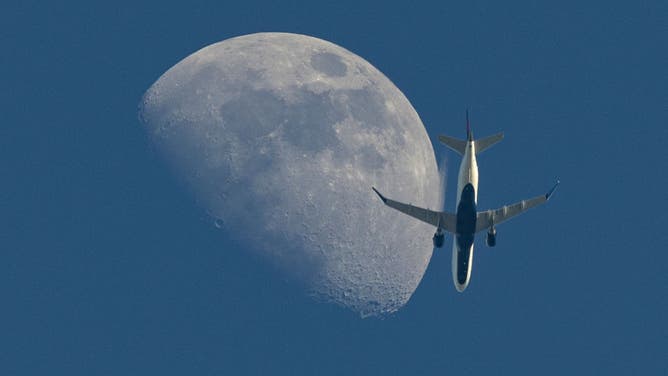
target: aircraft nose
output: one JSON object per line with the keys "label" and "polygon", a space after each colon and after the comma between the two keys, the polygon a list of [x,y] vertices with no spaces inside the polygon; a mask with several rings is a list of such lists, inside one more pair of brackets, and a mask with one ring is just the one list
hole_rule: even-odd
{"label": "aircraft nose", "polygon": [[468,280],[466,283],[462,284],[456,282],[454,283],[455,285],[456,290],[461,293],[462,292],[466,289],[468,285]]}

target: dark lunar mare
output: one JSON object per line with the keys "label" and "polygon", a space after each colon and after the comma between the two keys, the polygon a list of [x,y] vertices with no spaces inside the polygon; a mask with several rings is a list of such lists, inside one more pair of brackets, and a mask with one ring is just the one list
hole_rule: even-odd
{"label": "dark lunar mare", "polygon": [[475,189],[469,182],[464,188],[461,194],[460,202],[458,206],[456,215],[457,219],[456,229],[457,263],[457,279],[458,283],[462,284],[466,283],[468,268],[469,258],[473,243],[476,224],[476,216]]}

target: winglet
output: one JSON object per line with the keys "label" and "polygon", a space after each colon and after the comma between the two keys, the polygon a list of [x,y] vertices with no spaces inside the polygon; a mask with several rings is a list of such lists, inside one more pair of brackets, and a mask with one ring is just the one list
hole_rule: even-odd
{"label": "winglet", "polygon": [[558,179],[556,183],[545,196],[546,200],[550,200],[549,199],[556,189],[560,182]]}
{"label": "winglet", "polygon": [[387,200],[379,191],[374,188],[376,187],[372,187],[373,191],[379,196],[381,200],[385,203],[387,202]]}
{"label": "winglet", "polygon": [[466,109],[466,123],[467,135],[467,139],[468,141],[472,141],[473,140],[473,136],[470,128],[469,115],[469,111],[470,110]]}

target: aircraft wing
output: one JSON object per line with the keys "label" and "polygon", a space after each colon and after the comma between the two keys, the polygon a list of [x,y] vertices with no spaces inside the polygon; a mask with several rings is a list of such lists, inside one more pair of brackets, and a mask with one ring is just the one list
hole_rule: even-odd
{"label": "aircraft wing", "polygon": [[498,209],[485,211],[477,213],[476,232],[486,230],[493,225],[497,225],[526,211],[532,208],[542,204],[549,200],[550,197],[558,186],[559,182],[558,180],[554,187],[546,194],[518,202],[508,206],[504,206]]}
{"label": "aircraft wing", "polygon": [[453,214],[445,212],[438,212],[403,203],[386,198],[382,194],[372,187],[374,191],[386,205],[412,217],[451,233],[456,233],[456,216]]}

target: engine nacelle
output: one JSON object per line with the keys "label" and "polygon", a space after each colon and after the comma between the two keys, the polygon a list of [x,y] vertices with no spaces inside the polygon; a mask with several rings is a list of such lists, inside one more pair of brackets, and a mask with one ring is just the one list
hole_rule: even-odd
{"label": "engine nacelle", "polygon": [[439,248],[443,247],[444,243],[445,235],[443,232],[438,231],[434,234],[433,239],[433,244],[435,248]]}
{"label": "engine nacelle", "polygon": [[492,226],[488,232],[487,234],[486,243],[488,247],[494,247],[496,244],[496,231],[494,227]]}

